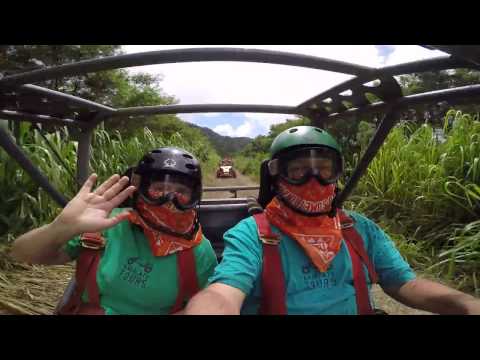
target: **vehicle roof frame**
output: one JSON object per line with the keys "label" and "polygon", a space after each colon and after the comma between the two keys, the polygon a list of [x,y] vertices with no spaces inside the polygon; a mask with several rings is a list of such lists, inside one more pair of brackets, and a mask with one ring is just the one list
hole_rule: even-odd
{"label": "vehicle roof frame", "polygon": [[[480,98],[480,84],[440,90],[405,96],[394,76],[429,71],[464,68],[480,70],[478,52],[467,51],[461,46],[444,48],[450,55],[380,68],[373,68],[325,58],[276,51],[238,48],[202,48],[167,50],[112,56],[7,75],[0,74],[0,118],[43,124],[66,126],[70,129],[78,142],[77,157],[77,181],[83,184],[89,172],[90,147],[93,131],[103,121],[112,121],[119,117],[133,117],[161,114],[224,112],[244,112],[289,114],[309,117],[314,125],[322,127],[340,118],[353,117],[370,112],[385,114],[362,158],[339,196],[339,206],[345,201],[376,154],[398,119],[398,112],[413,105],[443,101],[473,101]],[[230,61],[262,63],[292,66],[337,72],[354,77],[294,106],[246,104],[197,104],[146,106],[117,109],[72,95],[31,84],[60,77],[76,76],[92,72],[147,65],[207,61]],[[61,206],[65,206],[69,200],[56,189],[4,130],[0,128],[0,146]],[[381,100],[372,103],[367,97],[368,92]],[[432,49],[436,46],[425,46]]]}

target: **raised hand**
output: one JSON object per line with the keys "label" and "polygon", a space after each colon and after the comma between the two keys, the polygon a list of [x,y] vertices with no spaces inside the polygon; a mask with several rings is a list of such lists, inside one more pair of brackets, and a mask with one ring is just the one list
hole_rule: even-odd
{"label": "raised hand", "polygon": [[128,177],[125,176],[121,178],[118,174],[112,176],[98,187],[92,193],[92,188],[95,183],[97,178],[97,174],[92,174],[87,180],[75,197],[70,201],[60,214],[55,221],[64,227],[69,228],[70,232],[77,234],[88,232],[98,232],[111,227],[126,219],[129,212],[125,211],[111,218],[109,216],[112,210],[123,202],[128,197],[133,194],[136,188],[133,186],[125,187],[128,183]]}

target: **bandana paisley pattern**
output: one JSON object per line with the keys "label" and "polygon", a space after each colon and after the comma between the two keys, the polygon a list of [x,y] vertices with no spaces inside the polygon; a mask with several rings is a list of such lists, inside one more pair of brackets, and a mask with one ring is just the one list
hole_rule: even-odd
{"label": "bandana paisley pattern", "polygon": [[[265,211],[267,217],[271,223],[297,242],[301,246],[305,253],[320,272],[326,272],[335,256],[339,252],[343,238],[341,228],[340,220],[338,215],[332,218],[326,215],[314,216],[306,216],[292,210],[276,197],[267,205]],[[308,208],[315,208],[315,211],[329,211],[334,192],[334,186],[322,186],[323,189],[309,188],[309,183],[301,186],[292,186],[288,184],[283,184],[284,194],[291,189],[288,188],[294,188],[289,194],[289,199],[300,199],[297,204],[303,204]],[[279,184],[279,190],[283,185]]]}
{"label": "bandana paisley pattern", "polygon": [[196,214],[194,209],[186,211],[179,211],[170,203],[160,206],[151,206],[139,199],[137,205],[138,210],[142,215],[141,217],[137,211],[130,211],[128,221],[141,227],[150,244],[151,249],[154,256],[165,256],[194,247],[200,243],[202,239],[202,231],[201,224],[191,240],[186,239],[182,237],[164,233],[150,227],[144,220],[142,216],[146,218],[151,223],[160,225],[178,233],[183,234],[189,233],[195,225],[195,220]]}
{"label": "bandana paisley pattern", "polygon": [[313,178],[303,185],[291,185],[281,179],[278,183],[278,192],[281,198],[295,208],[311,213],[318,212],[327,212],[331,210],[331,206],[335,195],[336,184],[332,184],[325,186],[321,185],[316,179]]}

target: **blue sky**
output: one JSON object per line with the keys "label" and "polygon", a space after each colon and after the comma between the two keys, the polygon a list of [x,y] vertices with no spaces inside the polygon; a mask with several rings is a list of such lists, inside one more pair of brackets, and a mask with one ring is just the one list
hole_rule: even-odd
{"label": "blue sky", "polygon": [[396,48],[395,46],[389,45],[376,45],[375,48],[377,49],[378,53],[378,55],[381,60],[382,65],[384,65],[387,63],[390,56],[391,55],[395,52]]}
{"label": "blue sky", "polygon": [[[158,75],[163,79],[160,85],[165,93],[176,96],[180,104],[219,104],[223,103],[240,104],[258,104],[295,106],[329,88],[352,77],[350,76],[332,72],[281,65],[231,62],[204,62],[202,63],[190,63],[168,64],[129,68],[130,72],[147,72]],[[304,54],[327,58],[373,67],[380,67],[445,55],[439,51],[434,51],[413,45],[123,45],[124,50],[128,53],[182,48],[219,47],[254,48]],[[260,134],[267,134],[271,125],[283,122],[287,119],[291,119],[293,115],[240,113],[226,114],[179,114],[180,119],[208,127],[222,135],[255,137]]]}
{"label": "blue sky", "polygon": [[227,123],[231,124],[233,127],[237,127],[244,123],[247,118],[244,114],[232,113],[218,113],[220,114],[210,115],[211,116],[200,114],[195,116],[195,122],[197,125],[214,128],[215,127]]}
{"label": "blue sky", "polygon": [[[261,113],[256,121],[245,114],[239,113],[220,113],[216,114],[205,115],[199,114],[194,115],[188,120],[193,123],[203,127],[208,127],[220,134],[228,136],[255,137],[259,135],[265,135],[270,127],[271,122],[267,121],[262,121],[261,116]],[[290,115],[284,115],[285,119],[291,119],[295,117]]]}

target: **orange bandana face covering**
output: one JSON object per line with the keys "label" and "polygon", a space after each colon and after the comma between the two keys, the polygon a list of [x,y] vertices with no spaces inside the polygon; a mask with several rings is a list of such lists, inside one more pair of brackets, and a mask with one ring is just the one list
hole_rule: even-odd
{"label": "orange bandana face covering", "polygon": [[[137,202],[137,211],[130,212],[128,219],[131,223],[135,224],[141,227],[145,235],[149,240],[152,252],[156,256],[166,256],[176,252],[191,248],[199,244],[202,239],[202,230],[200,224],[196,233],[194,233],[192,239],[187,239],[183,237],[165,233],[150,227],[145,221],[142,216],[152,224],[159,225],[179,234],[187,234],[193,230],[195,226],[196,211],[193,209],[186,211],[180,211],[175,208],[171,202],[160,206],[153,206],[146,204],[140,197]],[[138,212],[142,213],[141,217]]]}
{"label": "orange bandana face covering", "polygon": [[[267,217],[271,223],[297,242],[300,245],[316,267],[321,272],[327,271],[331,262],[339,251],[341,246],[342,238],[341,224],[338,215],[332,218],[327,215],[311,216],[307,216],[293,210],[276,197],[267,205],[265,210]],[[310,183],[300,186],[295,186],[288,184],[283,184],[280,182],[278,187],[286,201],[292,201],[295,206],[302,206],[304,210],[314,209],[315,212],[325,212],[330,210],[332,200],[334,196],[335,188],[334,184],[326,186],[319,185],[320,188]]]}
{"label": "orange bandana face covering", "polygon": [[277,189],[279,196],[287,203],[294,208],[307,213],[325,213],[330,211],[331,209],[332,202],[335,196],[335,192],[336,184],[332,184],[324,186],[319,183],[315,178],[311,178],[308,182],[303,185],[292,185],[282,180],[278,180]]}

